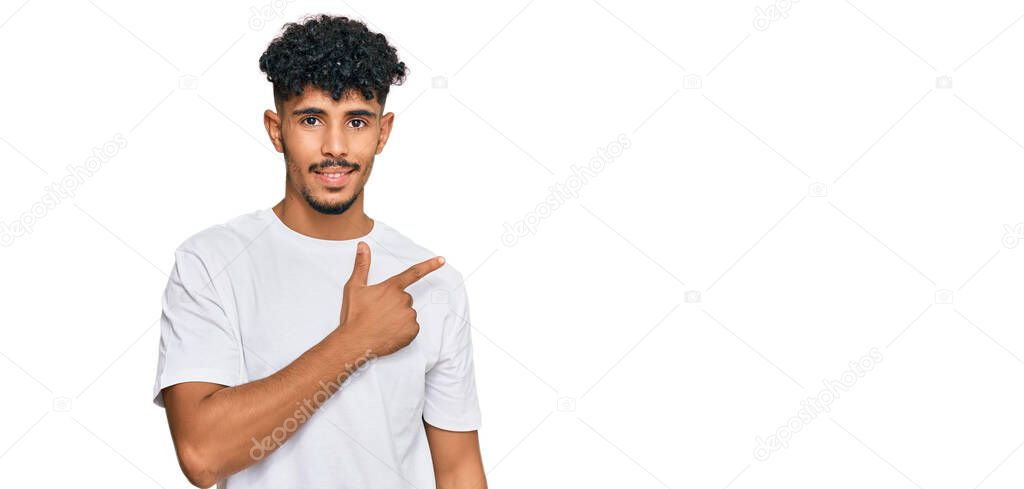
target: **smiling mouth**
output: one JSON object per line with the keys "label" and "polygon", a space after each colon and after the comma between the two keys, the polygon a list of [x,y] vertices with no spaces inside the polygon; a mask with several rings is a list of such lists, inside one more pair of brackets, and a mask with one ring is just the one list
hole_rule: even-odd
{"label": "smiling mouth", "polygon": [[346,175],[354,171],[354,168],[343,170],[336,169],[332,168],[333,169],[322,170],[318,170],[314,171],[314,173],[334,178],[338,177],[342,175]]}
{"label": "smiling mouth", "polygon": [[329,168],[331,169],[320,170],[312,172],[317,175],[317,179],[328,186],[338,187],[344,185],[348,181],[351,174],[355,172],[355,168],[345,169]]}

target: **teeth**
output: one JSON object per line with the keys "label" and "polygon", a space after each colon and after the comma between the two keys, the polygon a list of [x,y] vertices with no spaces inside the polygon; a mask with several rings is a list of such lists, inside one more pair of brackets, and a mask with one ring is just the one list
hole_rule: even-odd
{"label": "teeth", "polygon": [[334,173],[317,172],[320,174],[326,176],[330,178],[338,178],[343,175],[348,173],[351,171],[347,171],[345,172],[332,172]]}

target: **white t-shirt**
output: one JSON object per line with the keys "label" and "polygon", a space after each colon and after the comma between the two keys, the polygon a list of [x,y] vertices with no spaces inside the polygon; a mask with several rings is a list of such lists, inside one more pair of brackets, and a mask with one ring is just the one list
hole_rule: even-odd
{"label": "white t-shirt", "polygon": [[[161,336],[153,402],[164,407],[161,389],[185,381],[201,381],[233,386],[264,378],[282,369],[338,326],[343,287],[352,273],[357,241],[364,240],[372,252],[368,284],[375,284],[435,255],[377,219],[368,235],[352,240],[323,240],[304,235],[286,226],[269,207],[208,228],[188,238],[175,250],[175,264],[162,299]],[[263,453],[257,440],[249,454],[261,461],[221,481],[219,488],[239,489],[272,488],[436,488],[423,422],[451,431],[473,431],[482,425],[476,388],[467,297],[461,274],[448,262],[404,290],[411,293],[421,331],[410,344],[390,355],[369,359],[317,410],[298,411],[277,432],[277,440],[287,430],[295,434],[272,453]],[[294,421],[307,419],[300,427]]]}

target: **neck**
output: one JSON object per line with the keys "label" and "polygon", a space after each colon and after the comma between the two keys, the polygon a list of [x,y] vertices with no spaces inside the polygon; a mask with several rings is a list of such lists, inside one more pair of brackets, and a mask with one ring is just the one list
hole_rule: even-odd
{"label": "neck", "polygon": [[353,204],[344,213],[337,215],[322,214],[313,209],[300,197],[286,194],[285,198],[273,207],[273,211],[284,224],[293,230],[304,235],[319,239],[330,240],[348,240],[364,236],[369,233],[375,222],[363,212],[363,195],[361,194]]}

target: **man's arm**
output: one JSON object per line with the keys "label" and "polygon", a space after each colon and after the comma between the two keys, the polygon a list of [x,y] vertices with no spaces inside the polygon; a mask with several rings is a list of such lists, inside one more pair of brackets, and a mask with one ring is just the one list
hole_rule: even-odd
{"label": "man's arm", "polygon": [[[162,389],[169,424],[180,466],[191,483],[200,487],[207,487],[261,460],[288,439],[295,430],[283,429],[290,418],[298,427],[320,406],[315,399],[327,400],[362,361],[372,356],[388,355],[408,345],[420,331],[411,297],[404,289],[443,264],[443,259],[434,258],[415,265],[400,274],[373,286],[367,286],[371,252],[365,243],[359,241],[353,272],[344,288],[339,327],[280,371],[262,379],[232,387],[206,382],[184,382]],[[327,395],[315,395],[324,389]]]}
{"label": "man's arm", "polygon": [[487,485],[481,456],[477,431],[460,432],[443,430],[424,422],[428,443],[431,452],[437,489],[486,489]]}
{"label": "man's arm", "polygon": [[[295,431],[279,430],[290,417],[301,425],[319,406],[314,399],[324,400],[332,395],[366,354],[339,328],[283,369],[265,378],[233,387],[203,382],[185,382],[162,389],[166,411],[180,466],[189,481],[198,487],[206,487],[261,460],[287,439]],[[325,389],[327,394],[314,395]],[[307,413],[296,417],[296,411]]]}

